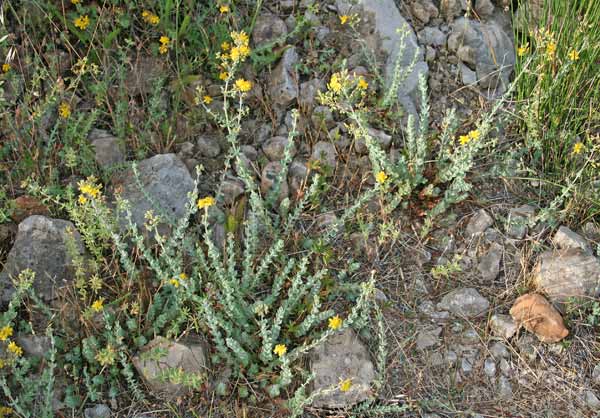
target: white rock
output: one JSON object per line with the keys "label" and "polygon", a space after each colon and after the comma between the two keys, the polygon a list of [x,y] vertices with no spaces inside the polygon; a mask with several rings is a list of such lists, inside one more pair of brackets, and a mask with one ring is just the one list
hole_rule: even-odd
{"label": "white rock", "polygon": [[496,314],[491,317],[490,322],[490,326],[492,334],[505,339],[509,339],[516,333],[518,329],[517,325],[510,315]]}

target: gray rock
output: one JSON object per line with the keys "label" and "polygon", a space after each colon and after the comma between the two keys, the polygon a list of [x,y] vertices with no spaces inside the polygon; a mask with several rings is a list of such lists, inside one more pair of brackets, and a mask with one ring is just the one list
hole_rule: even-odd
{"label": "gray rock", "polygon": [[445,359],[445,360],[448,364],[452,365],[456,364],[458,360],[458,356],[456,352],[451,350],[447,351]]}
{"label": "gray rock", "polygon": [[477,0],[475,4],[475,11],[480,18],[488,18],[492,16],[494,12],[494,6],[491,0]]}
{"label": "gray rock", "polygon": [[600,296],[600,262],[593,256],[580,249],[566,249],[568,250],[548,251],[541,254],[533,273],[533,282],[539,292],[545,293],[550,301],[560,303],[567,302],[569,298],[583,298],[587,300]]}
{"label": "gray rock", "polygon": [[223,200],[226,205],[230,205],[234,203],[237,199],[237,198],[243,194],[245,190],[243,181],[239,179],[235,178],[225,178],[221,184],[220,189],[223,195]]}
{"label": "gray rock", "polygon": [[201,135],[197,140],[196,144],[199,154],[204,157],[211,158],[217,157],[220,154],[221,150],[219,142],[217,138],[213,136],[205,135]]}
{"label": "gray rock", "polygon": [[240,147],[240,151],[251,161],[256,161],[258,157],[258,151],[253,146],[249,145],[243,145]]}
{"label": "gray rock", "polygon": [[510,315],[496,314],[491,317],[490,322],[489,322],[492,334],[498,337],[506,339],[510,339],[515,334],[518,329],[518,326]]}
{"label": "gray rock", "polygon": [[460,16],[463,11],[462,2],[459,0],[441,0],[440,5],[440,11],[442,16],[450,23],[456,17]]}
{"label": "gray rock", "polygon": [[510,353],[507,348],[503,343],[499,342],[495,342],[490,348],[490,352],[495,359],[507,358],[510,357]]}
{"label": "gray rock", "polygon": [[503,375],[502,375],[498,377],[497,388],[498,396],[502,399],[508,399],[512,398],[513,394],[512,385],[507,377]]}
{"label": "gray rock", "polygon": [[299,77],[295,66],[300,59],[294,46],[285,51],[279,63],[272,73],[271,77],[269,90],[271,98],[275,104],[284,107],[288,106],[291,102],[297,98],[299,93],[298,82]]}
{"label": "gray rock", "polygon": [[500,244],[493,243],[485,255],[481,257],[480,261],[478,265],[478,269],[481,276],[484,281],[489,282],[494,281],[498,277],[500,270],[500,266],[504,249]]}
{"label": "gray rock", "polygon": [[292,145],[289,145],[290,141],[288,137],[280,136],[276,136],[269,139],[263,143],[262,148],[263,151],[269,160],[274,161],[279,161],[283,159],[286,146],[290,146],[292,156],[296,154],[296,147],[292,140]]}
{"label": "gray rock", "polygon": [[438,309],[447,310],[457,316],[469,318],[476,317],[484,313],[489,309],[489,301],[481,295],[475,288],[461,288],[453,291],[444,296],[438,305]]}
{"label": "gray rock", "polygon": [[324,82],[320,79],[314,79],[304,82],[300,86],[300,90],[298,100],[299,105],[304,109],[309,110],[314,107],[318,92],[324,92],[326,87]]}
{"label": "gray rock", "polygon": [[388,298],[386,294],[381,290],[377,288],[376,288],[374,292],[374,298],[377,302],[384,303],[388,302],[389,299]]}
{"label": "gray rock", "polygon": [[508,361],[504,358],[503,357],[500,361],[500,369],[503,375],[506,376],[511,376],[511,375],[513,371],[512,367]]}
{"label": "gray rock", "polygon": [[483,234],[488,227],[492,226],[494,221],[488,213],[483,209],[478,210],[470,220],[468,224],[466,229],[466,233],[467,237],[474,237],[472,236]]}
{"label": "gray rock", "polygon": [[[424,52],[418,45],[416,37],[411,27],[401,14],[394,0],[381,0],[377,1],[367,0],[358,0],[357,4],[361,6],[365,12],[373,14],[375,23],[375,31],[382,41],[382,49],[387,55],[384,72],[386,85],[390,85],[393,81],[394,69],[398,60],[402,68],[407,68],[417,55],[416,64],[399,87],[398,92],[398,98],[399,102],[407,113],[417,117],[416,105],[418,98],[418,84],[420,75],[427,77],[429,69],[424,60]],[[347,0],[336,0],[337,7],[341,14],[348,13],[353,3]],[[400,57],[401,36],[397,29],[409,31],[405,41],[406,48]]]}
{"label": "gray rock", "polygon": [[335,168],[337,163],[337,152],[335,146],[331,142],[323,141],[318,141],[313,147],[311,158],[312,161],[319,161],[324,164],[332,168]]}
{"label": "gray rock", "polygon": [[587,252],[591,254],[591,251],[588,242],[581,236],[565,226],[560,226],[555,234],[552,239],[554,245],[561,249],[576,249],[578,248]]}
{"label": "gray rock", "polygon": [[443,320],[449,318],[449,313],[445,311],[437,311],[433,302],[426,300],[420,304],[418,308],[420,312],[435,320]]}
{"label": "gray rock", "polygon": [[593,410],[598,411],[600,408],[600,399],[595,395],[593,391],[589,390],[587,390],[584,397],[585,399],[586,405]]}
{"label": "gray rock", "polygon": [[298,196],[298,194],[301,190],[303,186],[308,180],[308,169],[306,163],[298,160],[294,160],[290,165],[289,172],[289,185],[293,196]]}
{"label": "gray rock", "polygon": [[[392,137],[383,131],[369,127],[367,129],[368,133],[379,145],[382,149],[386,150],[391,146]],[[357,138],[355,142],[355,146],[356,152],[362,155],[367,155],[368,151],[365,140],[361,138]]]}
{"label": "gray rock", "polygon": [[519,353],[524,357],[530,362],[534,362],[536,359],[538,354],[535,345],[536,341],[532,335],[528,334],[524,334],[516,341],[516,345],[519,349]]}
{"label": "gray rock", "polygon": [[326,131],[333,128],[336,123],[333,117],[333,114],[329,106],[316,106],[311,114],[311,119],[313,126],[317,129],[322,129]]}
{"label": "gray rock", "polygon": [[88,136],[88,139],[94,149],[96,162],[100,167],[105,168],[121,163],[125,161],[125,156],[121,142],[107,131],[99,129],[92,129]]}
{"label": "gray rock", "polygon": [[435,27],[430,27],[426,27],[418,33],[418,37],[425,45],[441,46],[445,45],[446,41],[446,35],[442,31]]}
{"label": "gray rock", "polygon": [[535,215],[535,208],[529,205],[524,205],[517,208],[514,208],[509,211],[508,217],[507,234],[511,237],[517,239],[523,239],[527,233],[529,224]]}
{"label": "gray rock", "polygon": [[476,73],[464,64],[463,63],[459,63],[459,67],[461,75],[461,80],[463,84],[464,85],[468,86],[470,85],[474,85],[477,81],[477,77]]}
{"label": "gray rock", "polygon": [[[194,189],[194,183],[186,166],[175,154],[160,154],[139,162],[137,169],[140,183],[143,189],[139,186],[132,169],[123,173],[119,173],[113,177],[113,187],[121,189],[121,197],[129,202],[131,207],[132,221],[140,228],[144,226],[146,212],[153,210],[156,215],[162,215],[174,223],[184,215],[188,201],[188,193]],[[160,227],[161,233],[167,233],[169,229],[165,227]],[[146,194],[152,199],[153,203],[148,200]],[[154,207],[154,203],[159,208]]]}
{"label": "gray rock", "polygon": [[[199,337],[184,341],[175,342],[159,336],[154,338],[151,342],[142,348],[140,354],[133,357],[132,361],[137,371],[152,391],[154,396],[169,398],[191,394],[192,388],[181,383],[173,382],[163,378],[171,371],[175,371],[180,369],[187,374],[202,377],[206,377],[208,364],[205,345]],[[156,355],[160,349],[162,355],[157,360]]]}
{"label": "gray rock", "polygon": [[600,363],[599,362],[594,368],[592,372],[592,379],[595,384],[600,385]]}
{"label": "gray rock", "polygon": [[461,360],[461,370],[465,375],[471,373],[473,369],[473,364],[470,358],[462,357]]}
{"label": "gray rock", "polygon": [[81,237],[71,222],[38,215],[26,217],[19,225],[14,244],[9,253],[0,276],[0,302],[8,303],[14,292],[14,287],[11,279],[17,277],[22,270],[31,269],[35,274],[33,287],[37,295],[47,302],[56,297],[56,291],[71,284],[74,279],[72,259],[68,251],[68,240],[74,239],[75,247],[81,256],[85,252]]}
{"label": "gray rock", "polygon": [[475,68],[477,63],[476,59],[475,50],[471,46],[465,45],[459,45],[457,51],[456,49],[456,54],[459,60],[469,65],[470,68]]}
{"label": "gray rock", "polygon": [[496,364],[493,358],[491,358],[487,357],[484,363],[484,373],[489,377],[494,377],[496,374]]}
{"label": "gray rock", "polygon": [[497,89],[504,89],[507,85],[516,60],[513,41],[498,22],[492,21],[485,23],[463,18],[459,18],[454,22],[452,32],[447,43],[454,47],[462,45],[469,46],[475,52],[476,71],[480,86],[484,88]]}
{"label": "gray rock", "polygon": [[103,404],[98,404],[91,408],[86,408],[84,411],[84,417],[87,418],[110,418],[111,416],[111,410],[107,405]]}
{"label": "gray rock", "polygon": [[275,40],[287,34],[288,32],[286,23],[276,15],[270,13],[266,13],[260,15],[256,20],[251,39],[255,46],[258,46]]}
{"label": "gray rock", "polygon": [[426,58],[425,56],[426,62],[430,63],[434,61],[435,61],[437,54],[435,48],[431,47],[432,46],[427,46],[426,49]]}
{"label": "gray rock", "polygon": [[37,356],[42,357],[50,351],[52,347],[50,338],[46,336],[36,335],[19,335],[16,339],[17,344],[22,348],[25,353],[30,356]]}
{"label": "gray rock", "polygon": [[[267,164],[263,169],[261,175],[261,191],[263,194],[263,196],[268,196],[267,195],[274,185],[277,175],[281,172],[282,168],[281,163],[274,161]],[[289,193],[289,188],[288,183],[286,177],[281,182],[279,190],[278,201],[280,202],[284,199],[288,197]]]}
{"label": "gray rock", "polygon": [[416,340],[416,345],[419,350],[423,350],[439,345],[440,341],[440,336],[442,331],[442,327],[436,327],[434,328],[430,328],[422,330],[418,334]]}
{"label": "gray rock", "polygon": [[350,390],[343,392],[338,389],[320,395],[315,398],[312,405],[316,407],[335,408],[344,408],[366,400],[372,397],[371,385],[375,378],[375,370],[367,349],[352,329],[348,328],[344,331],[335,334],[313,350],[310,355],[310,369],[315,377],[313,381],[313,391],[328,389],[339,384],[340,379],[351,379],[352,383]]}
{"label": "gray rock", "polygon": [[178,145],[178,155],[180,158],[187,157],[193,157],[195,149],[195,148],[194,144],[188,141],[186,141]]}
{"label": "gray rock", "polygon": [[436,6],[429,0],[420,0],[414,1],[411,5],[411,11],[414,16],[424,24],[429,23],[430,19],[438,17],[439,12]]}

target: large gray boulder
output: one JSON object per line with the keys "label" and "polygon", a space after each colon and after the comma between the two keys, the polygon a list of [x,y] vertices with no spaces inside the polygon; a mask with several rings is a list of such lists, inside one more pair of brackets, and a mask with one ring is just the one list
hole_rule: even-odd
{"label": "large gray boulder", "polygon": [[3,270],[0,274],[0,300],[4,303],[9,301],[14,292],[14,287],[11,279],[16,278],[20,272],[26,269],[31,269],[35,274],[33,287],[37,295],[47,302],[55,298],[57,289],[70,285],[74,278],[72,267],[72,258],[67,249],[69,239],[73,239],[74,247],[81,256],[84,252],[84,247],[80,235],[71,222],[39,215],[34,215],[28,217],[19,224],[15,242],[9,253]]}
{"label": "large gray boulder", "polygon": [[[348,328],[344,331],[335,334],[311,352],[311,371],[315,376],[313,383],[313,392],[322,390],[325,392],[315,398],[312,405],[316,407],[335,408],[344,408],[366,400],[372,397],[371,385],[375,378],[375,369],[367,349],[352,329]],[[341,391],[339,386],[340,380],[351,379],[351,385],[348,391]]]}
{"label": "large gray boulder", "polygon": [[592,299],[600,296],[600,263],[597,258],[578,248],[565,249],[567,250],[548,251],[540,255],[539,260],[533,272],[533,282],[537,290],[545,294],[551,302],[560,303],[566,302],[571,298]]}
{"label": "large gray boulder", "polygon": [[[390,85],[393,79],[394,71],[398,60],[402,68],[408,68],[416,55],[416,64],[399,87],[398,92],[399,102],[407,113],[417,117],[418,87],[420,75],[427,76],[429,69],[424,59],[424,52],[418,45],[416,36],[412,28],[401,14],[394,0],[358,0],[354,1],[348,0],[337,0],[336,4],[340,14],[350,14],[357,7],[361,7],[365,12],[373,15],[375,24],[375,32],[380,36],[382,49],[386,54],[384,73],[386,83]],[[407,34],[404,40],[405,47],[404,51],[400,51],[402,30],[406,30]]]}
{"label": "large gray boulder", "polygon": [[146,212],[151,210],[157,215],[161,215],[174,223],[184,215],[189,193],[194,189],[194,183],[186,166],[175,154],[160,154],[142,161],[138,165],[138,177],[141,188],[132,169],[113,178],[113,185],[115,189],[120,189],[121,197],[129,202],[133,222],[140,228],[144,226]]}
{"label": "large gray boulder", "polygon": [[[184,384],[181,380],[190,381],[194,379],[201,381],[206,378],[208,370],[208,364],[205,345],[203,341],[198,337],[184,341],[175,342],[159,336],[155,338],[148,344],[142,348],[140,354],[136,355],[132,360],[136,369],[156,397],[171,398],[189,394],[194,390],[190,385]],[[176,379],[175,375],[187,374],[188,379]]]}

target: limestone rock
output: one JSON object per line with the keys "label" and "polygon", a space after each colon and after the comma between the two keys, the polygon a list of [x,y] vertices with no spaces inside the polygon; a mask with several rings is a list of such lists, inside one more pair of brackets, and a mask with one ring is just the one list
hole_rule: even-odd
{"label": "limestone rock", "polygon": [[14,244],[7,257],[4,268],[0,274],[0,301],[5,303],[9,301],[14,292],[14,288],[11,279],[17,277],[22,270],[31,269],[35,274],[33,287],[37,295],[47,302],[54,299],[56,290],[69,285],[74,280],[72,259],[67,250],[68,239],[74,239],[75,247],[81,255],[84,254],[84,247],[80,236],[71,222],[39,215],[33,215],[22,221],[19,225]]}
{"label": "limestone rock", "polygon": [[[139,180],[144,190],[138,186],[133,170],[129,170],[124,173],[117,174],[113,179],[113,187],[121,189],[121,197],[129,202],[131,206],[132,220],[141,229],[145,221],[146,211],[153,210],[155,214],[163,214],[169,217],[171,222],[181,218],[185,212],[185,208],[188,201],[188,193],[192,191],[194,187],[193,181],[185,164],[174,154],[160,154],[140,162],[137,167]],[[145,197],[146,193],[159,208],[155,208],[151,202]]]}
{"label": "limestone rock", "polygon": [[[156,396],[163,396],[167,398],[172,398],[192,393],[192,388],[160,377],[166,377],[170,370],[181,370],[185,373],[201,377],[206,375],[208,362],[204,345],[198,337],[193,341],[185,341],[175,342],[159,336],[154,338],[151,342],[142,348],[140,353],[133,358],[133,364],[146,383]],[[159,359],[155,358],[159,350],[163,352]]]}
{"label": "limestone rock", "polygon": [[122,145],[118,139],[105,130],[97,129],[92,129],[88,136],[88,138],[95,152],[95,160],[99,166],[105,168],[125,161],[125,155],[122,149]]}
{"label": "limestone rock", "polygon": [[460,16],[463,11],[461,0],[441,0],[440,5],[440,11],[442,16],[450,23],[456,17]]}
{"label": "limestone rock", "polygon": [[560,226],[555,234],[552,239],[554,245],[561,249],[574,249],[578,248],[587,252],[591,254],[591,251],[588,242],[581,236],[565,226]]}
{"label": "limestone rock", "polygon": [[476,317],[485,313],[489,307],[489,301],[485,298],[474,288],[459,288],[449,293],[443,297],[440,303],[438,303],[438,309],[447,310],[457,316],[462,317],[471,318]]}
{"label": "limestone rock", "polygon": [[239,179],[235,178],[225,178],[221,184],[220,189],[223,195],[223,200],[226,205],[232,205],[237,199],[237,198],[243,194],[245,190],[243,181]]}
{"label": "limestone rock", "polygon": [[478,265],[478,269],[484,281],[489,282],[493,281],[498,277],[500,270],[500,266],[504,249],[501,245],[493,242],[486,254],[482,256]]}
{"label": "limestone rock", "polygon": [[561,315],[542,295],[530,293],[522,296],[517,299],[509,312],[517,324],[524,326],[527,330],[534,333],[543,342],[558,342],[567,336],[569,332],[565,327]]}
{"label": "limestone rock", "polygon": [[352,384],[349,390],[344,392],[337,389],[330,393],[326,393],[316,397],[312,405],[316,407],[335,408],[348,407],[372,397],[371,384],[375,378],[375,370],[367,349],[352,329],[349,328],[341,332],[333,335],[323,343],[314,349],[311,355],[311,371],[315,376],[313,383],[313,390],[316,391],[338,385],[340,380],[351,379]]}
{"label": "limestone rock", "polygon": [[265,43],[271,42],[287,34],[288,32],[285,22],[276,15],[270,13],[266,13],[260,15],[256,20],[251,38],[254,45],[258,46]]}
{"label": "limestone rock", "polygon": [[436,6],[429,0],[418,0],[411,3],[411,11],[414,17],[415,17],[424,24],[429,23],[430,19],[438,17],[439,12]]}
{"label": "limestone rock", "polygon": [[506,339],[510,339],[517,331],[518,327],[510,315],[496,314],[491,317],[489,322],[492,334],[498,337]]}
{"label": "limestone rock", "polygon": [[467,237],[470,237],[484,233],[486,229],[492,225],[494,221],[488,213],[484,209],[480,209],[471,219],[468,224],[466,229],[466,233]]}
{"label": "limestone rock", "polygon": [[508,215],[508,223],[506,233],[511,237],[517,239],[523,239],[527,233],[529,224],[535,215],[535,208],[529,205],[524,205],[519,207],[511,209]]}
{"label": "limestone rock", "polygon": [[416,340],[416,344],[418,349],[423,350],[436,346],[440,343],[440,336],[442,331],[442,327],[436,327],[434,328],[430,328],[422,330],[418,334]]}
{"label": "limestone rock", "polygon": [[272,101],[279,106],[285,107],[289,105],[293,100],[297,98],[299,93],[298,82],[299,77],[295,65],[299,59],[298,54],[294,46],[285,51],[279,63],[272,73],[269,90]]}
{"label": "limestone rock", "polygon": [[197,139],[196,146],[198,151],[201,156],[209,158],[215,158],[220,154],[221,150],[219,142],[217,138],[213,136],[207,135],[202,135]]}
{"label": "limestone rock", "polygon": [[313,147],[311,158],[312,161],[319,161],[323,164],[332,168],[336,168],[337,158],[337,152],[335,146],[331,142],[323,141],[318,141]]}
{"label": "limestone rock", "polygon": [[300,86],[300,90],[298,100],[300,106],[305,109],[308,110],[312,109],[315,105],[315,101],[317,97],[319,91],[325,91],[325,83],[320,79],[314,79],[304,82]]}
{"label": "limestone rock", "polygon": [[469,46],[475,53],[475,69],[480,87],[503,91],[508,84],[516,59],[513,40],[504,30],[500,23],[492,20],[488,23],[479,22],[465,18],[458,18],[452,26],[452,32],[448,40],[448,44],[454,47],[464,45]]}
{"label": "limestone rock", "polygon": [[[262,150],[269,160],[274,161],[279,161],[283,159],[285,149],[288,145],[290,141],[289,137],[281,136],[276,136],[271,138],[264,142],[262,146]],[[296,154],[296,148],[294,143],[292,142],[291,146],[291,150],[292,156]]]}
{"label": "limestone rock", "polygon": [[19,335],[16,339],[18,345],[22,348],[26,355],[33,356],[42,357],[50,351],[51,347],[51,341],[49,337],[42,335]]}
{"label": "limestone rock", "polygon": [[580,249],[568,249],[556,251],[548,251],[541,254],[533,273],[533,281],[538,291],[544,293],[552,302],[563,303],[570,298],[597,298],[600,294],[600,262],[593,256]]}

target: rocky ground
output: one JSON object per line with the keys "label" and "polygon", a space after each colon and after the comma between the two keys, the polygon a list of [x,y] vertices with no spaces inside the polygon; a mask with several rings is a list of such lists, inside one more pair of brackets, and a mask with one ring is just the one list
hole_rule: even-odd
{"label": "rocky ground", "polygon": [[[600,231],[590,224],[576,233],[564,225],[555,230],[537,218],[541,205],[523,185],[495,181],[489,169],[495,163],[484,155],[472,176],[476,186],[471,198],[451,211],[426,239],[417,235],[421,218],[410,212],[390,221],[398,236],[391,245],[380,245],[374,236],[366,242],[360,233],[340,243],[336,251],[363,262],[364,271],[374,271],[377,277],[377,298],[383,310],[389,351],[386,378],[380,397],[383,404],[407,405],[406,416],[442,417],[592,417],[600,408],[600,343],[597,326],[591,326],[580,305],[596,301],[600,295],[600,262],[594,252],[600,241]],[[466,17],[467,3],[460,0],[378,1],[361,0],[356,7],[344,0],[319,2],[320,14],[308,7],[309,1],[269,2],[259,16],[251,39],[255,46],[294,31],[296,10],[313,23],[310,40],[345,56],[349,70],[373,79],[365,49],[375,51],[385,77],[389,77],[399,53],[397,28],[406,23],[409,29],[403,61],[408,67],[416,56],[398,97],[408,114],[418,112],[420,105],[417,92],[418,74],[426,74],[430,91],[432,129],[439,128],[445,110],[454,106],[466,127],[473,122],[505,92],[512,77],[515,53],[510,14],[503,1],[477,0]],[[327,78],[301,73],[302,66],[319,65],[319,57],[305,57],[302,44],[285,49],[270,74],[247,74],[262,86],[249,99],[261,109],[244,124],[242,151],[265,191],[271,187],[273,174],[278,172],[291,125],[290,108],[297,104],[301,108],[300,128],[307,140],[297,145],[282,196],[295,196],[302,187],[310,161],[322,160],[332,169],[339,188],[359,185],[358,178],[370,168],[363,145],[349,143],[343,122],[315,100],[316,91],[324,90]],[[225,211],[235,206],[246,190],[233,168],[222,177],[220,170],[226,144],[218,132],[190,132],[170,153],[159,154],[137,163],[144,189],[176,220],[184,212],[187,193],[192,190],[195,167],[200,163],[207,169],[201,180],[201,195],[217,188],[223,193],[220,208],[211,217],[217,240],[224,240]],[[4,303],[12,293],[9,276],[30,267],[39,277],[69,278],[69,261],[64,231],[75,226],[69,221],[51,218],[43,204],[23,197],[11,224],[0,225],[7,251],[0,279]],[[313,355],[311,366],[317,387],[335,383],[341,372],[357,375],[351,392],[318,398],[307,412],[308,416],[345,416],[343,412],[331,412],[329,408],[343,408],[370,397],[370,385],[376,377],[373,362],[376,347],[350,332],[330,341]],[[158,364],[137,356],[132,361],[152,392],[166,393],[173,398],[186,394],[180,386],[157,383],[156,376],[165,365],[192,371],[204,370],[207,349],[199,342],[174,342],[158,337],[145,348],[160,346],[170,352],[167,362]],[[149,203],[135,182],[131,169],[114,173],[106,189],[118,192],[131,203],[134,222],[142,228]],[[89,135],[98,165],[107,168],[133,159],[108,130],[94,129]],[[89,417],[128,416],[171,416],[158,406],[152,415],[123,405],[101,405],[84,410]],[[383,123],[371,132],[392,156],[400,144],[401,132],[390,132]],[[44,301],[55,300],[55,287],[70,284],[37,279],[34,286]],[[359,13],[358,38],[350,37],[337,16]],[[43,337],[24,337],[17,340],[28,354],[45,351]],[[144,89],[143,70],[131,73],[131,88]],[[250,408],[245,416],[276,416],[270,411]],[[320,225],[331,221],[332,212],[310,222]],[[511,143],[510,134],[500,130],[499,144]],[[221,106],[217,99],[210,106]]]}

